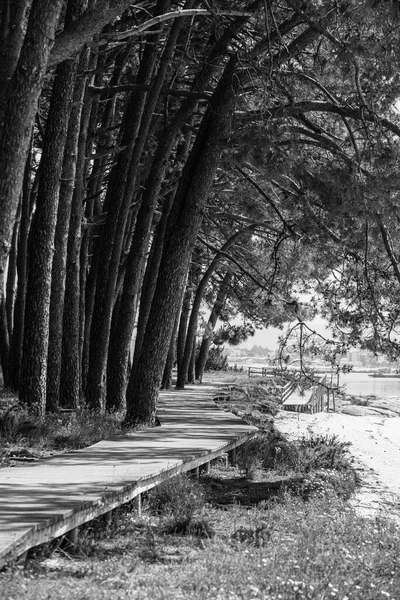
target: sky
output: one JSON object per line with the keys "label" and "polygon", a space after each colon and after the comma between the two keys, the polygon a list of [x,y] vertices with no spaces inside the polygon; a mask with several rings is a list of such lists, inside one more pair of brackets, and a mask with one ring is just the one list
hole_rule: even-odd
{"label": "sky", "polygon": [[[244,349],[249,349],[256,345],[266,347],[271,350],[276,350],[278,347],[278,338],[284,334],[286,327],[282,330],[272,327],[269,328],[257,329],[255,335],[237,347]],[[318,317],[308,323],[310,328],[323,335],[329,335],[329,331],[326,326],[326,322],[322,317]]]}

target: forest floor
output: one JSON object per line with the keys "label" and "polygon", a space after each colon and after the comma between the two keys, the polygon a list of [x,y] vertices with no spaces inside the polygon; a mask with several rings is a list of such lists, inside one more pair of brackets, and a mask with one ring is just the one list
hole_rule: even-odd
{"label": "forest floor", "polygon": [[[83,528],[78,547],[72,551],[59,541],[33,552],[25,565],[14,565],[0,574],[1,597],[5,600],[71,600],[124,599],[141,600],[237,600],[241,599],[278,600],[371,600],[400,598],[400,531],[397,516],[399,490],[395,482],[399,462],[396,430],[399,426],[398,417],[354,416],[342,413],[307,415],[280,412],[274,417],[263,409],[272,408],[260,395],[259,383],[250,381],[250,389],[244,395],[232,394],[229,401],[221,399],[221,405],[259,424],[264,432],[258,441],[238,452],[238,466],[227,466],[219,459],[199,481],[173,482],[168,492],[156,490],[144,499],[142,516],[129,504],[117,511],[111,525],[99,520]],[[248,388],[245,379],[228,374],[222,378],[224,385]],[[349,498],[355,479],[360,479],[356,492]],[[208,375],[206,383],[216,379]]]}

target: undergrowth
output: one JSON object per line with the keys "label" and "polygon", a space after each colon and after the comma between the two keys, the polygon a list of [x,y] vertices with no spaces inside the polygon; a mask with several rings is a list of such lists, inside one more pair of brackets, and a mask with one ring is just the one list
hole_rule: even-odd
{"label": "undergrowth", "polygon": [[332,492],[344,498],[349,498],[359,482],[352,466],[348,450],[349,444],[340,440],[336,435],[313,435],[291,442],[273,428],[271,430],[260,434],[255,438],[242,445],[237,452],[237,464],[250,479],[262,477],[263,471],[272,471],[279,474],[293,473],[298,481],[298,476],[303,476],[302,484],[299,490],[305,498],[315,494],[319,495]]}
{"label": "undergrowth", "polygon": [[103,414],[87,409],[81,409],[75,412],[67,413],[58,412],[46,414],[43,420],[27,409],[16,403],[0,415],[0,432],[1,446],[19,445],[38,449],[57,450],[76,449],[86,447],[103,439],[122,432],[121,427],[122,414]]}
{"label": "undergrowth", "polygon": [[[255,506],[233,504],[221,507],[217,502],[197,503],[202,496],[199,483],[179,478],[172,482],[173,491],[162,489],[141,516],[127,508],[119,510],[110,526],[100,523],[85,530],[81,537],[80,546],[75,554],[68,554],[60,548],[50,556],[38,556],[25,568],[15,567],[0,574],[0,584],[4,600],[46,600],[102,599],[135,600],[237,600],[241,599],[272,600],[396,600],[400,597],[400,573],[399,528],[385,515],[373,520],[362,519],[344,502],[333,493],[307,499],[284,492],[270,500],[262,500]],[[180,495],[183,488],[190,495],[193,488],[197,508],[213,529],[215,535],[199,537],[188,531],[174,531],[165,527],[165,512],[170,515],[171,503],[177,501],[185,515]],[[213,477],[234,479],[231,468],[225,471],[213,469]],[[201,480],[207,497],[208,477]]]}
{"label": "undergrowth", "polygon": [[200,535],[210,535],[212,531],[202,514],[205,504],[205,497],[204,490],[199,482],[184,475],[177,475],[164,481],[150,492],[148,496],[148,509],[152,512],[160,516],[165,531],[173,533],[192,533]]}

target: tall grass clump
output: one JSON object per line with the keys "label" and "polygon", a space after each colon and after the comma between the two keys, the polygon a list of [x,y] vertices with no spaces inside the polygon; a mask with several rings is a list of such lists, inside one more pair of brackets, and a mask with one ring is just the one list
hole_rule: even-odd
{"label": "tall grass clump", "polygon": [[43,426],[44,434],[49,443],[56,449],[77,449],[89,446],[99,441],[122,433],[121,424],[122,416],[117,414],[102,414],[96,411],[90,410],[85,408],[71,414],[62,416],[58,414],[46,416]]}
{"label": "tall grass clump", "polygon": [[103,439],[122,433],[121,424],[122,416],[118,414],[103,414],[86,409],[82,409],[67,414],[60,412],[46,414],[45,419],[41,419],[33,412],[17,403],[0,415],[0,439],[2,443],[11,444],[22,444],[40,448],[55,450],[77,449],[89,446]]}
{"label": "tall grass clump", "polygon": [[259,469],[285,471],[289,468],[293,468],[296,463],[298,455],[298,450],[295,444],[287,440],[277,430],[273,429],[269,431],[261,433],[257,436],[244,444],[238,449],[236,458],[237,466],[245,472],[247,476],[251,476],[254,471]]}
{"label": "tall grass clump", "polygon": [[274,471],[276,475],[282,475],[287,476],[291,474],[297,478],[301,476],[303,480],[302,486],[298,490],[303,497],[322,496],[332,492],[343,498],[348,499],[354,491],[358,483],[357,475],[352,466],[348,450],[350,444],[342,441],[335,435],[314,435],[290,442],[275,430],[262,433],[246,443],[237,452],[237,466],[243,470],[249,479],[262,478],[262,472]]}
{"label": "tall grass clump", "polygon": [[160,516],[163,522],[166,531],[174,533],[191,533],[202,532],[207,533],[207,524],[199,517],[203,508],[205,507],[205,496],[203,488],[199,482],[184,475],[179,475],[166,479],[149,493],[148,504],[150,511]]}
{"label": "tall grass clump", "polygon": [[0,414],[0,439],[4,442],[9,443],[13,443],[30,440],[39,436],[41,432],[41,423],[39,419],[26,408],[15,402],[14,404]]}

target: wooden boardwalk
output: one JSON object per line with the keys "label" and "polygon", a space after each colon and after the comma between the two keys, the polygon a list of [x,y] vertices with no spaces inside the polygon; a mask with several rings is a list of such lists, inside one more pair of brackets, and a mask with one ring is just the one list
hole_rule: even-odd
{"label": "wooden boardwalk", "polygon": [[41,460],[36,463],[0,469],[0,568],[33,547],[77,529],[82,524],[110,511],[156,485],[167,476],[195,469],[226,452],[232,450],[256,434],[258,430],[231,413],[221,411],[211,399],[219,395],[218,389],[211,386],[190,386],[183,392],[163,392],[160,397],[158,414],[162,426],[101,441],[87,448]]}

